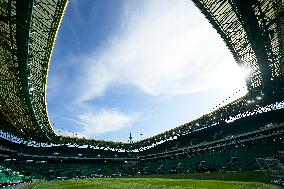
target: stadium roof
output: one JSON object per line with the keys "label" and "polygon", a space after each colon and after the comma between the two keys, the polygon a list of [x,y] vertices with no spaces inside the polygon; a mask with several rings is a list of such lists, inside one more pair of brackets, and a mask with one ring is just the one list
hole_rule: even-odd
{"label": "stadium roof", "polygon": [[[67,0],[48,0],[44,1],[36,0],[1,0],[0,7],[0,18],[1,40],[0,57],[1,61],[0,66],[0,113],[14,126],[2,126],[4,130],[25,138],[31,138],[41,141],[47,141],[57,136],[49,120],[46,101],[46,87],[49,64],[57,33],[68,2]],[[238,64],[247,68],[250,70],[250,79],[246,82],[250,92],[262,92],[269,96],[274,92],[283,87],[283,74],[284,70],[283,55],[284,51],[283,46],[284,29],[283,27],[284,23],[283,0],[253,0],[249,1],[241,0],[217,0],[213,1],[205,0],[193,0],[196,5],[204,14],[224,40]],[[233,105],[239,105],[235,101]]]}
{"label": "stadium roof", "polygon": [[1,45],[0,54],[1,58],[0,75],[0,109],[2,114],[13,124],[13,128],[4,128],[13,133],[30,138],[44,139],[54,134],[48,118],[46,102],[46,87],[49,64],[57,33],[67,4],[67,0],[49,0],[45,1],[33,0],[23,0],[19,1],[5,0],[0,3],[1,19],[0,23],[1,29]]}
{"label": "stadium roof", "polygon": [[247,82],[248,88],[260,88],[269,91],[271,91],[276,80],[280,82],[283,78],[283,35],[284,13],[283,0],[252,0],[248,1],[242,0],[217,0],[213,1],[203,0],[192,0],[202,12],[221,36],[232,53],[237,63],[249,69],[250,77]]}

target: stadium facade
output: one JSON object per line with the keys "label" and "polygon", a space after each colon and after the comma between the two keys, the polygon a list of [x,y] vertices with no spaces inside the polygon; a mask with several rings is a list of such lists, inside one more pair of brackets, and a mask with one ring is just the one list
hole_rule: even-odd
{"label": "stadium facade", "polygon": [[41,178],[68,177],[104,175],[122,175],[179,172],[213,170],[221,170],[258,169],[255,158],[261,158],[279,156],[279,151],[283,151],[284,125],[284,0],[194,0],[193,1],[220,35],[233,55],[237,64],[249,70],[249,76],[246,82],[248,91],[246,95],[197,119],[152,137],[132,143],[127,143],[63,136],[56,134],[49,120],[46,101],[46,90],[49,65],[56,38],[68,1],[64,0],[0,0],[0,61],[0,160],[1,166],[8,167],[27,175],[31,175]]}

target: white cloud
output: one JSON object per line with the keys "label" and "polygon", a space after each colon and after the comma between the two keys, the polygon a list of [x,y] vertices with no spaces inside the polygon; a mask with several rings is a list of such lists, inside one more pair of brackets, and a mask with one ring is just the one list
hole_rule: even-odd
{"label": "white cloud", "polygon": [[242,86],[245,84],[240,77],[240,70],[234,61],[232,56],[222,40],[208,22],[192,3],[183,0],[173,1],[170,0],[166,1],[148,1],[144,8],[138,11],[133,7],[128,7],[123,25],[123,30],[115,34],[108,43],[98,52],[85,55],[79,58],[80,62],[85,64],[80,81],[84,86],[80,93],[79,101],[86,101],[102,95],[111,84],[120,85],[127,84],[134,85],[150,95],[156,95],[167,94],[171,95],[189,93],[221,87]]}
{"label": "white cloud", "polygon": [[[108,132],[119,130],[123,128],[132,126],[135,122],[139,121],[139,113],[126,114],[115,109],[94,109],[89,101],[97,97],[102,96],[111,85],[132,85],[150,95],[176,95],[190,93],[219,88],[233,88],[238,89],[244,86],[244,81],[240,78],[243,74],[241,70],[234,61],[233,57],[217,33],[194,5],[190,1],[184,0],[152,0],[150,1],[127,1],[125,9],[125,13],[122,17],[123,22],[120,30],[115,32],[101,48],[80,56],[74,55],[75,58],[71,61],[74,65],[80,65],[70,84],[74,97],[74,102],[70,103],[70,109],[74,109],[78,114],[71,120],[77,125],[81,127],[79,133],[82,136],[91,136]],[[136,3],[144,4],[138,6]]]}
{"label": "white cloud", "polygon": [[135,113],[127,115],[117,110],[113,109],[108,109],[110,110],[102,110],[98,112],[90,112],[78,115],[77,119],[70,119],[69,117],[69,120],[75,122],[78,126],[79,124],[80,128],[79,135],[82,136],[86,136],[90,137],[96,135],[119,130],[126,127],[130,127],[133,123],[137,121],[139,117],[139,113]]}

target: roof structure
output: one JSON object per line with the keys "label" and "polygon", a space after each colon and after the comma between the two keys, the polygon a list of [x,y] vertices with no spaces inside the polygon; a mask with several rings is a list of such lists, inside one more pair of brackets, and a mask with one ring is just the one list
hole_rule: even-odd
{"label": "roof structure", "polygon": [[[12,124],[1,124],[0,128],[6,131],[27,139],[33,139],[39,141],[49,141],[54,138],[58,138],[49,120],[46,101],[46,89],[49,64],[58,30],[69,0],[0,0],[0,117]],[[256,94],[260,93],[265,94],[265,97],[271,101],[275,101],[283,98],[284,58],[284,0],[205,0],[192,0],[202,12],[221,36],[229,48],[238,64],[250,70],[249,78],[247,84],[250,94]],[[231,109],[236,106],[238,107],[246,101],[247,96],[222,109],[218,115],[223,115],[225,110]],[[200,119],[207,119],[208,116],[204,116]]]}
{"label": "roof structure", "polygon": [[283,49],[284,47],[283,41],[284,35],[284,0],[252,0],[248,1],[244,0],[216,0],[212,1],[208,0],[192,0],[202,12],[221,36],[232,53],[237,63],[249,70],[249,77],[247,81],[247,85],[250,90],[260,90],[268,94],[275,91],[279,86],[283,87],[284,65]]}
{"label": "roof structure", "polygon": [[39,140],[48,138],[54,134],[48,117],[46,101],[46,87],[49,64],[59,26],[67,4],[67,0],[48,0],[44,1],[36,0],[0,0],[0,13],[1,17],[0,21],[1,39],[0,57],[1,61],[0,70],[0,108],[1,114],[13,124],[13,127],[4,128],[7,130],[18,135],[28,138],[35,138]]}

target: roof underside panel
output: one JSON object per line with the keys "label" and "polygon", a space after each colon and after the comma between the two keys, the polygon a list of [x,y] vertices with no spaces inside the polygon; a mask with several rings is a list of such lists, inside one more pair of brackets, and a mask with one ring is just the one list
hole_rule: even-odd
{"label": "roof underside panel", "polygon": [[[196,5],[204,14],[223,39],[232,53],[237,63],[247,68],[250,72],[250,78],[247,82],[248,88],[251,89],[259,87],[263,87],[264,83],[283,77],[283,71],[281,71],[281,63],[283,65],[283,59],[281,62],[281,53],[283,54],[283,5],[283,0],[252,0],[250,6],[247,0],[193,0]],[[261,40],[256,38],[256,33],[252,33],[252,25],[256,25],[259,30],[259,34],[263,39],[264,47],[256,46],[256,42]],[[253,17],[249,17],[253,21],[249,23],[244,21],[250,20],[249,19],[248,9],[251,8]],[[259,47],[264,52],[266,54],[261,53]],[[262,56],[268,57],[266,59],[260,58]],[[242,4],[247,5],[243,7],[239,6]],[[267,72],[269,77],[264,77]]]}
{"label": "roof underside panel", "polygon": [[14,125],[7,130],[25,138],[36,138],[39,140],[46,140],[50,137],[55,135],[49,122],[46,105],[46,85],[48,68],[55,40],[60,23],[68,1],[56,0],[37,1],[29,0],[0,0],[0,13],[1,17],[0,22],[1,37],[0,60],[0,110],[5,116],[5,118]]}

